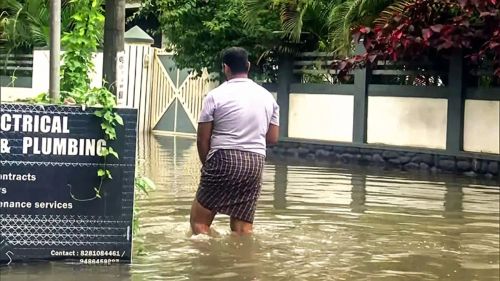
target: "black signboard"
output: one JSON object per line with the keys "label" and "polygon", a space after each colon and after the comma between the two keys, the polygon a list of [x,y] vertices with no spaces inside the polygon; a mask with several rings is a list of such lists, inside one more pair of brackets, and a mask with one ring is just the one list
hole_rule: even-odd
{"label": "black signboard", "polygon": [[[117,141],[105,141],[100,126],[100,119],[94,115],[94,109],[69,106],[52,106],[9,104],[0,104],[0,153],[1,157],[0,180],[0,265],[18,261],[53,259],[73,259],[83,263],[98,264],[105,264],[130,261],[131,257],[135,162],[137,112],[133,109],[117,109],[124,121],[124,126],[117,126]],[[119,155],[119,160],[109,156],[105,167],[110,170],[113,179],[105,181],[102,186],[101,198],[97,198],[94,188],[99,186],[98,168],[102,168],[101,148],[111,146]]]}

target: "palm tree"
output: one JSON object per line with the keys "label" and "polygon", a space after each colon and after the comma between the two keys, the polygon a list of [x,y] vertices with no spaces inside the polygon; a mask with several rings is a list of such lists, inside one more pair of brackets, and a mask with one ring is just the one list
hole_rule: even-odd
{"label": "palm tree", "polygon": [[263,42],[259,43],[268,49],[259,55],[257,64],[265,68],[267,64],[273,65],[277,56],[285,54],[295,54],[302,51],[317,49],[325,45],[327,39],[328,33],[325,20],[327,15],[325,12],[330,1],[326,0],[244,0],[243,20],[245,23],[245,28],[258,30],[264,22],[268,26],[275,26],[273,40],[270,42]]}
{"label": "palm tree", "polygon": [[352,38],[353,30],[360,26],[373,26],[375,21],[384,10],[398,0],[345,0],[343,1],[339,1],[330,7],[327,22],[329,33],[329,49],[338,54],[344,56],[348,56],[352,54],[353,50]]}
{"label": "palm tree", "polygon": [[[325,28],[325,10],[329,5],[327,0],[244,0],[245,11],[243,16],[248,28],[252,28],[257,26],[262,17],[267,17],[279,21],[281,28],[282,38],[289,41],[298,43],[304,33],[309,33],[313,34],[318,38],[324,38],[327,34]],[[274,13],[275,17],[272,16]]]}
{"label": "palm tree", "polygon": [[[49,0],[2,0],[0,3],[0,40],[1,47],[9,50],[20,49],[30,49],[34,47],[45,47],[49,45],[49,29],[50,23],[49,4]],[[62,0],[62,12],[61,17],[63,32],[71,29],[71,17],[74,13],[74,9],[69,0]]]}
{"label": "palm tree", "polygon": [[410,0],[293,0],[245,0],[245,5],[246,9],[244,15],[248,27],[254,26],[260,16],[265,12],[274,11],[278,13],[281,26],[282,37],[293,42],[299,42],[303,33],[309,33],[313,35],[319,43],[318,48],[327,51],[333,52],[339,55],[346,56],[352,54],[352,33],[355,28],[362,25],[367,26],[372,26],[374,22],[385,9],[398,2],[407,2]]}

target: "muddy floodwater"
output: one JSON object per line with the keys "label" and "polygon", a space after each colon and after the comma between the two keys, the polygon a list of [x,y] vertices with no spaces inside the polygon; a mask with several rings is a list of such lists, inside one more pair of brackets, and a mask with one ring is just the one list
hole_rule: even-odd
{"label": "muddy floodwater", "polygon": [[499,280],[499,206],[500,194],[497,180],[479,181],[460,177],[446,176],[417,175],[348,167],[324,167],[311,163],[294,163],[287,160],[269,160],[265,167],[262,192],[255,221],[253,237],[239,238],[230,235],[227,216],[217,216],[214,225],[215,237],[201,236],[191,237],[189,230],[189,210],[196,190],[199,170],[195,140],[178,137],[151,136],[140,139],[138,169],[156,182],[157,188],[146,198],[139,199],[141,231],[134,244],[134,256],[132,265],[86,266],[64,262],[47,262],[32,264],[18,264],[0,269],[0,281],[51,280],[82,280],[86,281],[143,280],[373,280]]}

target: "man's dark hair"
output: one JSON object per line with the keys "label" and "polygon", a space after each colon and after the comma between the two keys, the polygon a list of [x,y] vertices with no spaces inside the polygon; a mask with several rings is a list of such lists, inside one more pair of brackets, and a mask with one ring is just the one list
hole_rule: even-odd
{"label": "man's dark hair", "polygon": [[244,48],[238,47],[231,47],[226,49],[222,53],[222,59],[223,63],[227,65],[232,70],[230,71],[234,74],[246,73],[248,70],[248,52]]}

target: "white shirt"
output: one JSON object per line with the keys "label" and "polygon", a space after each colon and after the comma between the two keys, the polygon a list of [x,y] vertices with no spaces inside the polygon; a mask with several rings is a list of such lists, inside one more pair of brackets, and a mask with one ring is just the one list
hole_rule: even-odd
{"label": "white shirt", "polygon": [[279,107],[271,93],[256,83],[247,78],[236,78],[225,82],[215,89],[209,92],[204,99],[202,110],[200,114],[199,122],[209,122],[213,121],[213,128],[209,155],[208,159],[217,149],[234,149],[253,152],[266,156],[266,135],[270,124],[279,126]]}

